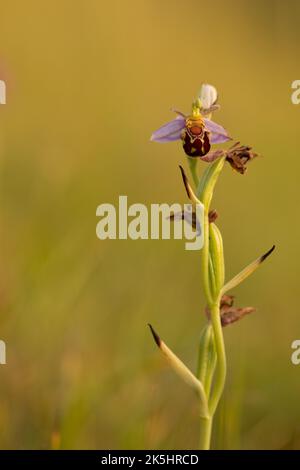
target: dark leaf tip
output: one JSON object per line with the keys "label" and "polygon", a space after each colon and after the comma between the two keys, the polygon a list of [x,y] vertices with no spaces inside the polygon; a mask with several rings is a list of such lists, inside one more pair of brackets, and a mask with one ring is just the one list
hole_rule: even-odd
{"label": "dark leaf tip", "polygon": [[181,173],[183,181],[187,194],[189,198],[190,199],[191,199],[191,195],[189,187],[188,179],[182,166],[180,164],[179,166]]}
{"label": "dark leaf tip", "polygon": [[154,340],[158,347],[162,346],[161,345],[161,340],[160,338],[153,328],[151,324],[148,324],[148,325],[153,336]]}
{"label": "dark leaf tip", "polygon": [[271,249],[267,251],[264,255],[262,255],[260,259],[260,263],[261,263],[274,251],[275,247],[275,245],[273,245]]}

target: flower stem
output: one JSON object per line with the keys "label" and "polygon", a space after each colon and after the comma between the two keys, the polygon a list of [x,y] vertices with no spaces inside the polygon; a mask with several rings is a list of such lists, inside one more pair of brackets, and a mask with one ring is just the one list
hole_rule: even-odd
{"label": "flower stem", "polygon": [[226,376],[226,358],[224,342],[220,313],[220,298],[218,297],[216,302],[210,306],[212,326],[213,326],[215,344],[217,359],[217,365],[215,381],[213,390],[210,398],[209,405],[210,414],[213,416],[215,412],[223,392]]}
{"label": "flower stem", "polygon": [[208,450],[210,449],[210,445],[212,428],[212,418],[210,417],[208,418],[200,418],[200,433],[199,448],[202,450]]}
{"label": "flower stem", "polygon": [[202,270],[203,284],[205,296],[209,305],[213,304],[213,299],[211,289],[211,284],[209,278],[209,228],[208,211],[205,207],[204,219],[203,224],[204,242],[202,250]]}
{"label": "flower stem", "polygon": [[[214,359],[211,363],[207,377],[202,378],[207,396],[209,409],[209,418],[201,418],[200,439],[200,449],[210,449],[211,434],[214,415],[223,392],[226,376],[226,357],[220,313],[220,305],[221,293],[224,283],[224,266],[223,245],[221,233],[214,223],[210,224],[208,214],[215,184],[224,164],[224,159],[220,159],[212,164],[205,172],[197,188],[197,195],[204,204],[204,218],[203,225],[204,243],[202,251],[202,269],[203,285],[206,299],[211,315],[211,324],[213,332],[213,340],[210,345],[212,347],[211,352]],[[212,390],[210,388],[214,371],[215,371],[215,378]]]}
{"label": "flower stem", "polygon": [[189,156],[188,161],[191,173],[193,180],[194,183],[196,188],[197,188],[199,183],[199,179],[197,173],[197,165],[198,161],[197,158],[190,158]]}

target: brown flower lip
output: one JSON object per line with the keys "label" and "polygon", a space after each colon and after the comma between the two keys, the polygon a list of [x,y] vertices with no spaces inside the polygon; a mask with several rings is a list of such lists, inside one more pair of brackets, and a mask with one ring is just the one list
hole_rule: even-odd
{"label": "brown flower lip", "polygon": [[198,119],[190,117],[186,121],[186,126],[181,135],[182,140],[183,148],[186,154],[190,157],[202,157],[208,153],[211,147],[209,136],[209,132],[206,131],[203,120],[199,117]]}
{"label": "brown flower lip", "polygon": [[[223,327],[227,326],[238,321],[247,315],[255,311],[255,307],[249,307],[239,308],[233,307],[234,300],[234,296],[224,294],[221,299],[220,304],[220,311],[221,323]],[[206,308],[206,314],[209,320],[211,315],[210,310],[207,306]]]}

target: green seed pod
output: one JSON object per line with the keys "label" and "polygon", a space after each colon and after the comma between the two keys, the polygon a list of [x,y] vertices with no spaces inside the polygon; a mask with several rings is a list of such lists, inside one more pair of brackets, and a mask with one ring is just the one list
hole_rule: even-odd
{"label": "green seed pod", "polygon": [[209,251],[212,262],[213,269],[214,273],[215,289],[215,296],[218,295],[224,284],[224,263],[223,246],[223,242],[222,237],[220,231],[217,226],[212,222],[209,227]]}

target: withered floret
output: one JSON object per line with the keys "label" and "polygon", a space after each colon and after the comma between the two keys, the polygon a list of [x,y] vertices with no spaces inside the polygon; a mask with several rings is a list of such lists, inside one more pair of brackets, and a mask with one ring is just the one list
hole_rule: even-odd
{"label": "withered floret", "polygon": [[240,145],[240,142],[238,142],[230,148],[226,153],[226,160],[232,167],[235,170],[241,174],[244,174],[247,168],[247,163],[253,159],[258,156],[255,152],[253,152],[251,147],[244,145]]}
{"label": "withered floret", "polygon": [[[238,321],[247,315],[255,311],[255,307],[250,307],[238,308],[233,306],[234,300],[234,296],[228,295],[223,295],[220,302],[220,309],[221,323],[223,327],[227,326]],[[209,320],[211,315],[210,309],[206,306],[206,314]]]}

